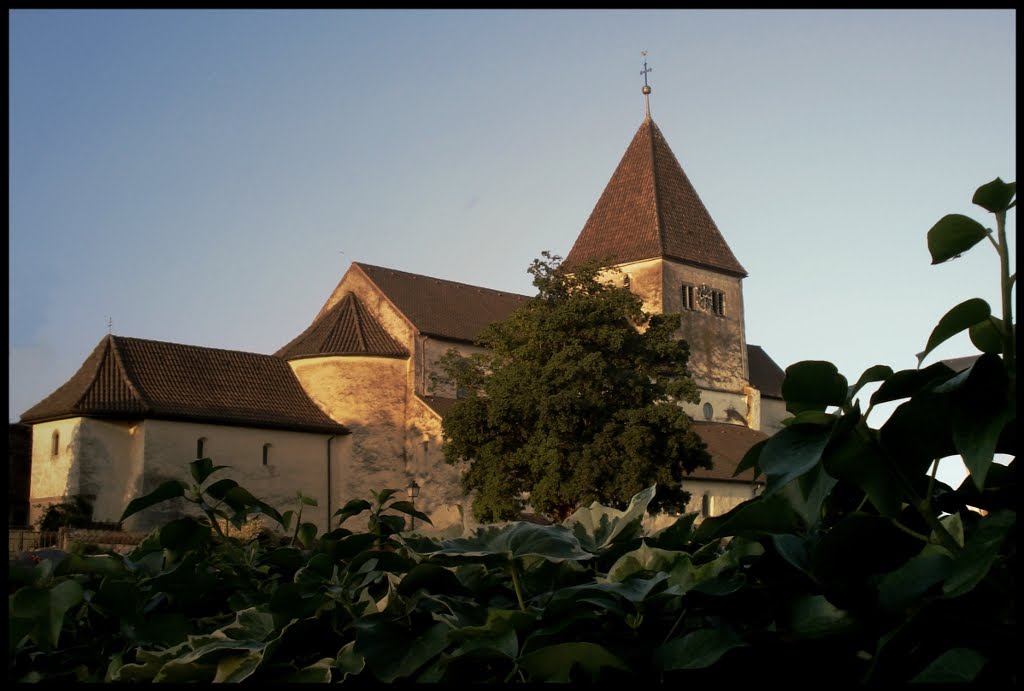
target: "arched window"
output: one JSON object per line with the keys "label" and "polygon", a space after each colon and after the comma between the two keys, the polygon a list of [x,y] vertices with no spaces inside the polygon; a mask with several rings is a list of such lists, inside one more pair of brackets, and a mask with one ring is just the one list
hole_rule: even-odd
{"label": "arched window", "polygon": [[196,458],[199,459],[204,458],[204,452],[205,442],[208,440],[204,437],[197,438],[196,447]]}
{"label": "arched window", "polygon": [[51,455],[55,456],[59,454],[60,446],[60,434],[58,430],[54,430],[52,434],[51,441]]}
{"label": "arched window", "polygon": [[271,447],[271,443],[267,443],[263,445],[262,452],[262,465],[268,465],[269,457],[269,451]]}

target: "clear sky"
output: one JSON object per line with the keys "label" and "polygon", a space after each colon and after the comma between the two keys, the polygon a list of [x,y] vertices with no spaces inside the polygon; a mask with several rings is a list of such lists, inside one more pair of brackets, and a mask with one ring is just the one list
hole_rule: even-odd
{"label": "clear sky", "polygon": [[[946,213],[965,213],[992,227],[992,217],[969,202],[976,187],[995,178],[1016,181],[1016,13],[1012,10],[729,10],[545,11],[15,10],[9,12],[9,421],[68,380],[112,325],[115,334],[263,353],[273,352],[307,327],[352,260],[509,291],[534,294],[526,268],[543,250],[566,255],[644,116],[641,50],[649,51],[652,115],[749,277],[744,282],[747,336],[784,367],[803,359],[830,359],[851,382],[873,364],[912,369],[935,323],[955,303],[981,296],[998,310],[998,258],[986,242],[952,263],[931,267],[925,233]],[[928,361],[976,352],[965,335],[940,348]]]}

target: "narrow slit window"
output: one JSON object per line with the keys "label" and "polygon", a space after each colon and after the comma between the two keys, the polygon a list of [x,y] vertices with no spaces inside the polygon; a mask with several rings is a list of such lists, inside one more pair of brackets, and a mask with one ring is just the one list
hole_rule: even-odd
{"label": "narrow slit window", "polygon": [[55,456],[59,454],[60,444],[60,432],[55,430],[52,434],[51,441],[51,455]]}
{"label": "narrow slit window", "polygon": [[683,308],[687,310],[695,310],[694,286],[686,284],[683,284],[681,288],[682,302]]}
{"label": "narrow slit window", "polygon": [[204,451],[206,439],[205,437],[201,437],[197,439],[196,446],[196,458],[199,459],[204,458]]}
{"label": "narrow slit window", "polygon": [[713,309],[714,313],[719,316],[724,316],[724,293],[720,291],[716,291],[714,294]]}
{"label": "narrow slit window", "polygon": [[269,461],[269,452],[272,445],[268,443],[263,445],[262,452],[262,465],[267,466]]}

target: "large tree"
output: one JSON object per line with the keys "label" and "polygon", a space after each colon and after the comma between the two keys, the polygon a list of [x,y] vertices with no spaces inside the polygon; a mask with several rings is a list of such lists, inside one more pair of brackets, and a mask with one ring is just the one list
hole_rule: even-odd
{"label": "large tree", "polygon": [[604,277],[598,261],[576,267],[571,273],[560,267],[560,258],[546,252],[529,267],[539,295],[501,322],[490,325],[478,339],[488,352],[467,358],[451,351],[441,363],[446,380],[457,385],[461,397],[444,417],[445,455],[447,463],[469,463],[462,480],[464,491],[474,493],[473,514],[482,521],[514,519],[528,500],[534,510],[559,519],[592,500],[623,509],[633,495],[657,482],[658,488],[649,510],[681,510],[689,496],[681,486],[684,475],[700,467],[711,468],[711,459],[679,402],[699,402],[699,392],[687,372],[688,345],[671,337],[680,324],[679,315],[648,315],[637,296]]}

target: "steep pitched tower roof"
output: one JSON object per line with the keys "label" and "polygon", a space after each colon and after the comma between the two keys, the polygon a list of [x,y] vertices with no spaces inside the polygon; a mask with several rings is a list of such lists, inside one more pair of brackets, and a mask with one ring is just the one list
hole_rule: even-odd
{"label": "steep pitched tower roof", "polygon": [[409,355],[408,351],[392,337],[387,332],[354,294],[350,291],[345,297],[325,313],[320,316],[301,334],[274,354],[288,360],[328,356],[360,355],[403,358]]}
{"label": "steep pitched tower roof", "polygon": [[667,258],[744,277],[748,274],[733,253],[690,182],[657,125],[648,115],[631,142],[572,248],[562,263],[568,268],[590,260],[611,258],[612,265],[656,258]]}

